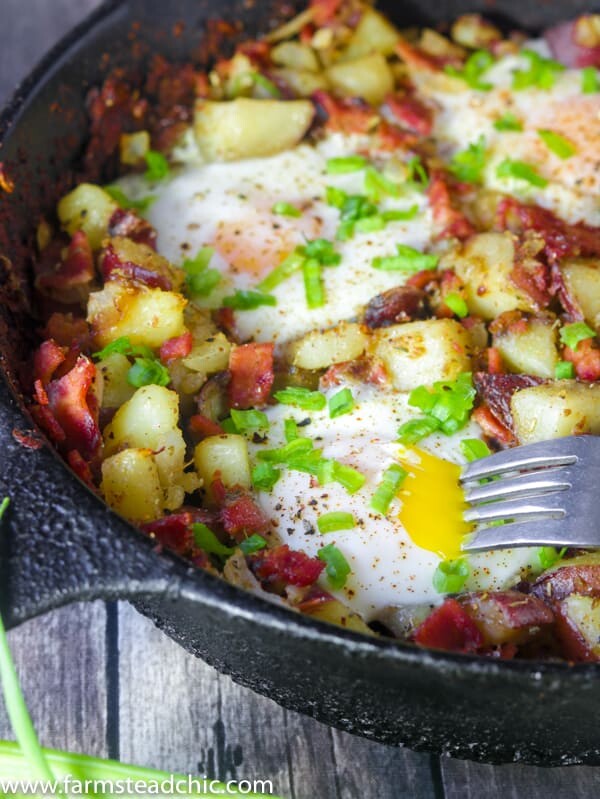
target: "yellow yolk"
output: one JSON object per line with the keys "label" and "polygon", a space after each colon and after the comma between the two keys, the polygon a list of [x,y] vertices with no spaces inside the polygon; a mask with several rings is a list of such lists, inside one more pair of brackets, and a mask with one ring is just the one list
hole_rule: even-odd
{"label": "yellow yolk", "polygon": [[472,526],[463,520],[463,515],[466,505],[463,492],[459,483],[461,467],[418,449],[405,449],[399,457],[401,465],[408,473],[398,495],[402,502],[399,519],[413,542],[419,547],[434,552],[444,559],[455,559],[461,555],[460,547],[465,535],[472,531]]}

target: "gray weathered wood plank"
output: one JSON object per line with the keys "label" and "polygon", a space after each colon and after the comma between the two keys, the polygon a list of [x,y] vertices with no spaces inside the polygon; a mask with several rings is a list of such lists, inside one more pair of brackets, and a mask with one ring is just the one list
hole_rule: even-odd
{"label": "gray weathered wood plank", "polygon": [[568,767],[547,769],[529,766],[515,765],[494,767],[485,765],[442,758],[441,763],[443,782],[447,799],[481,799],[482,796],[506,799],[559,799],[588,799],[598,795],[600,788],[600,768],[584,767]]}
{"label": "gray weathered wood plank", "polygon": [[[108,755],[106,736],[106,720],[107,698],[106,693],[105,608],[102,602],[77,605],[48,614],[42,619],[31,621],[10,632],[9,639],[28,706],[41,741],[46,746],[102,756]],[[0,700],[0,738],[14,740],[3,705]]]}

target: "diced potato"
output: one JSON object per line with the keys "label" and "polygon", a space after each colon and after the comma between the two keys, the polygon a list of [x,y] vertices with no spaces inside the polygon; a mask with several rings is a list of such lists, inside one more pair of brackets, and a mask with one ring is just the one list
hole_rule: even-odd
{"label": "diced potato", "polygon": [[106,502],[114,510],[132,522],[139,523],[147,522],[159,518],[162,514],[164,495],[153,454],[150,449],[132,448],[118,453],[106,459],[102,465],[102,482],[100,488]]}
{"label": "diced potato", "polygon": [[435,58],[461,58],[465,56],[465,52],[463,48],[453,43],[447,38],[431,28],[424,28],[419,41],[419,47],[427,54]]}
{"label": "diced potato", "polygon": [[206,486],[210,486],[218,471],[225,487],[241,486],[249,489],[251,485],[251,476],[247,444],[246,439],[239,435],[227,434],[229,435],[212,436],[205,439],[195,447],[194,460],[197,471]]}
{"label": "diced potato", "polygon": [[586,322],[596,328],[600,328],[600,260],[580,258],[562,262],[561,269],[565,282],[568,294],[581,310]]}
{"label": "diced potato", "polygon": [[171,263],[146,244],[136,242],[129,238],[121,237],[112,237],[110,242],[118,258],[124,263],[129,262],[155,273],[169,281],[173,289],[179,290],[185,281],[185,272]]}
{"label": "diced potato", "polygon": [[293,365],[302,369],[315,370],[329,367],[333,364],[354,360],[363,354],[368,344],[368,337],[359,324],[349,323],[343,323],[327,331],[312,331],[291,346],[291,355]]}
{"label": "diced potato", "polygon": [[394,55],[395,46],[400,37],[398,30],[383,15],[371,8],[366,8],[361,17],[360,21],[353,34],[349,44],[344,54],[344,58],[351,59],[356,59],[375,51],[387,56]]}
{"label": "diced potato", "polygon": [[82,183],[58,202],[57,212],[62,226],[71,236],[78,230],[85,232],[93,249],[99,248],[103,239],[107,236],[110,218],[118,207],[117,203],[100,187],[89,183]]}
{"label": "diced potato", "polygon": [[508,312],[495,321],[490,328],[493,333],[493,345],[500,353],[503,360],[510,370],[514,372],[549,378],[553,378],[558,360],[557,341],[558,335],[556,318],[553,314],[525,315],[518,312]]}
{"label": "diced potato", "polygon": [[515,248],[512,234],[488,232],[476,235],[447,254],[440,263],[441,269],[453,269],[465,285],[467,305],[471,314],[478,315],[487,320],[492,320],[504,312],[514,310],[534,310],[531,299],[513,284],[510,277],[514,264]]}
{"label": "diced potato", "polygon": [[97,368],[103,379],[103,396],[102,407],[109,408],[118,408],[130,399],[135,392],[135,388],[129,383],[127,379],[131,364],[128,358],[124,355],[117,353],[113,353],[98,363]]}
{"label": "diced potato", "polygon": [[461,372],[470,371],[470,340],[468,332],[456,320],[446,319],[419,321],[396,325],[374,331],[372,338],[374,345],[372,354],[383,362],[394,387],[401,391],[409,391],[421,385],[430,385],[437,381],[455,379]]}
{"label": "diced potato", "polygon": [[327,90],[330,86],[327,76],[324,72],[317,73],[304,70],[296,70],[285,68],[274,70],[274,75],[282,80],[298,95],[304,97],[308,97],[318,90]]}
{"label": "diced potato", "polygon": [[511,408],[516,434],[521,444],[524,444],[584,433],[600,434],[600,383],[580,383],[573,380],[564,380],[537,386],[526,388],[516,392],[511,399]]}
{"label": "diced potato", "polygon": [[314,608],[305,613],[311,617],[355,631],[370,635],[374,634],[370,627],[364,622],[360,616],[337,599],[317,604]]}
{"label": "diced potato", "polygon": [[229,356],[231,349],[231,344],[223,333],[220,332],[205,341],[194,346],[189,356],[183,359],[183,365],[194,372],[199,372],[205,375],[212,374],[227,368],[229,361]]}
{"label": "diced potato", "polygon": [[394,78],[391,70],[384,56],[380,53],[373,53],[351,61],[340,61],[330,66],[326,72],[328,78],[332,86],[336,91],[344,96],[353,97],[360,97],[374,105],[380,104],[388,94],[394,90]]}
{"label": "diced potato", "polygon": [[306,71],[315,73],[320,71],[321,67],[319,60],[316,54],[310,46],[294,41],[285,41],[275,46],[271,51],[271,57],[274,63],[280,66],[294,70]]}
{"label": "diced potato", "polygon": [[587,596],[574,593],[564,599],[560,604],[560,612],[568,618],[570,631],[581,636],[584,640],[586,646],[594,657],[600,660],[600,639],[599,635],[600,625],[600,601],[599,597]]}
{"label": "diced potato", "polygon": [[125,133],[121,134],[119,145],[120,149],[120,160],[122,164],[132,166],[137,166],[143,163],[146,155],[151,145],[149,131],[139,131],[131,134]]}
{"label": "diced potato", "polygon": [[105,451],[108,456],[123,448],[147,448],[153,451],[161,485],[166,492],[165,506],[172,510],[182,504],[184,492],[181,487],[193,491],[199,482],[194,483],[195,476],[184,475],[185,444],[181,430],[178,426],[179,414],[179,399],[177,393],[161,386],[149,385],[138,389],[130,400],[120,407],[112,421],[104,431]]}
{"label": "diced potato", "polygon": [[451,35],[455,42],[465,47],[472,49],[481,49],[485,48],[494,42],[501,40],[502,36],[501,32],[492,24],[483,18],[478,14],[464,14],[457,19],[453,24],[451,28]]}
{"label": "diced potato", "polygon": [[312,121],[314,114],[313,104],[307,100],[282,101],[278,100],[261,100],[246,98],[239,98],[228,102],[198,101],[195,112],[194,129],[198,146],[203,156],[209,161],[228,161],[272,155],[295,146],[302,140]]}
{"label": "diced potato", "polygon": [[183,314],[186,303],[185,298],[180,294],[119,281],[108,281],[100,292],[95,292],[90,295],[88,305],[88,321],[91,325],[96,345],[101,348],[123,336],[128,336],[133,345],[144,345],[155,348],[159,347],[167,340],[185,333]]}

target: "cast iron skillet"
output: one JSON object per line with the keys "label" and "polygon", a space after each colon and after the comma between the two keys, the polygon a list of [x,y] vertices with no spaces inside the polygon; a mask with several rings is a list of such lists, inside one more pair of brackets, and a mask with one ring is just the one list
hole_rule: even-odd
{"label": "cast iron skillet", "polygon": [[[12,503],[1,532],[2,610],[10,627],[71,601],[126,598],[183,646],[241,683],[291,708],[348,731],[383,742],[493,763],[520,761],[542,765],[600,764],[600,741],[596,720],[600,715],[600,666],[501,662],[422,650],[388,640],[372,639],[318,622],[268,603],[203,572],[193,570],[175,556],[155,553],[149,540],[109,510],[71,474],[38,432],[23,446],[23,434],[34,429],[19,392],[18,375],[35,325],[29,313],[28,273],[31,232],[42,210],[49,209],[74,178],[73,171],[86,136],[84,93],[117,63],[130,68],[155,49],[178,59],[204,53],[199,44],[208,20],[217,16],[240,22],[248,36],[268,29],[286,13],[280,0],[252,3],[242,0],[175,0],[111,0],[57,46],[19,90],[0,120],[0,157],[5,175],[16,184],[12,193],[0,190],[0,286],[0,355],[6,380],[0,379],[0,495],[10,494]],[[533,30],[589,10],[586,0],[526,4],[519,0],[495,0],[494,13]],[[484,3],[452,0],[388,3],[390,15],[403,25],[451,19]],[[175,22],[187,21],[176,37],[170,35]]]}

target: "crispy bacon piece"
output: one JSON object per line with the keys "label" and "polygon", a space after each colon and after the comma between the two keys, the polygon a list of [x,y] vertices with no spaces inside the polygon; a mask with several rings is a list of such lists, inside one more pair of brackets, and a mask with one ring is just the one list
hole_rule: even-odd
{"label": "crispy bacon piece", "polygon": [[484,645],[484,638],[481,632],[467,611],[453,597],[445,600],[443,604],[437,608],[417,627],[412,636],[413,641],[422,646],[464,653],[474,653]]}
{"label": "crispy bacon piece", "polygon": [[483,635],[485,645],[498,646],[511,643],[521,645],[538,637],[550,628],[554,621],[552,610],[538,597],[513,590],[498,592],[477,592],[465,595],[458,600],[463,608],[471,617]]}
{"label": "crispy bacon piece", "polygon": [[355,98],[343,99],[334,97],[329,93],[323,90],[318,90],[311,95],[313,100],[324,113],[327,118],[325,127],[332,132],[340,132],[348,134],[354,133],[365,134],[371,132],[376,127],[380,120],[379,116],[365,101]]}
{"label": "crispy bacon piece", "polygon": [[187,331],[180,336],[165,341],[161,346],[159,352],[159,356],[161,361],[166,364],[174,360],[187,357],[191,352],[193,344],[193,340],[191,332]]}
{"label": "crispy bacon piece", "polygon": [[189,428],[191,432],[203,438],[216,435],[222,435],[224,432],[223,428],[216,422],[209,418],[201,414],[194,414],[189,421]]}
{"label": "crispy bacon piece", "polygon": [[77,450],[71,450],[67,455],[67,462],[76,475],[90,488],[95,489],[95,486],[91,469],[89,465]]}
{"label": "crispy bacon piece", "polygon": [[[474,376],[474,383],[479,397],[485,404],[501,425],[509,430],[513,431],[513,422],[510,407],[510,401],[513,394],[518,390],[529,387],[539,385],[545,382],[542,378],[527,375],[509,374],[490,374],[483,372],[477,372]],[[476,421],[480,421],[477,416]]]}
{"label": "crispy bacon piece", "polygon": [[513,198],[507,197],[499,203],[497,211],[497,224],[502,229],[509,229],[517,232],[532,230],[540,234],[544,242],[544,253],[551,262],[565,257],[588,256],[600,256],[600,228],[590,226],[582,222],[572,225],[563,221],[550,211],[535,205],[526,205]]}
{"label": "crispy bacon piece", "polygon": [[152,142],[154,147],[162,152],[170,150],[185,128],[191,117],[198,90],[202,91],[205,86],[205,76],[197,72],[191,64],[177,64],[171,63],[161,55],[155,55],[151,62],[146,81],[146,90],[153,98],[151,121]]}
{"label": "crispy bacon piece", "polygon": [[580,342],[575,351],[565,345],[562,354],[563,359],[573,363],[576,375],[579,379],[587,381],[595,381],[600,380],[600,347],[595,339],[587,339]]}
{"label": "crispy bacon piece", "polygon": [[320,387],[324,390],[341,384],[349,380],[379,386],[386,385],[389,381],[388,375],[381,361],[371,358],[363,357],[355,360],[332,365],[327,370],[320,380]]}
{"label": "crispy bacon piece", "polygon": [[101,443],[101,436],[98,424],[97,413],[91,407],[93,403],[89,395],[96,373],[96,367],[86,356],[79,356],[74,367],[62,377],[49,383],[47,388],[48,408],[64,434],[64,442],[69,450],[78,450],[84,458],[91,459],[97,452]]}
{"label": "crispy bacon piece", "polygon": [[134,280],[151,288],[159,288],[165,291],[170,291],[172,287],[171,281],[164,275],[129,261],[122,261],[117,254],[110,243],[104,250],[100,259],[100,268],[104,281],[108,281],[120,278],[118,277]]}
{"label": "crispy bacon piece", "polygon": [[[547,308],[552,300],[555,287],[550,266],[532,256],[531,240],[515,248],[515,262],[510,277],[514,284],[529,295],[537,309]],[[534,245],[534,250],[544,245],[541,241]]]}
{"label": "crispy bacon piece", "polygon": [[491,374],[501,374],[505,372],[504,365],[501,354],[497,348],[493,347],[489,347],[487,350],[487,356],[488,372]]}
{"label": "crispy bacon piece", "polygon": [[422,136],[429,136],[432,130],[433,124],[433,112],[428,106],[413,93],[407,92],[390,95],[386,98],[386,105],[393,116],[400,122],[401,126]]}
{"label": "crispy bacon piece", "polygon": [[513,433],[504,425],[499,420],[492,412],[488,406],[484,404],[474,410],[472,417],[480,426],[485,436],[490,439],[496,442],[503,447],[515,446],[518,443]]}
{"label": "crispy bacon piece", "polygon": [[47,397],[46,401],[32,407],[31,411],[34,418],[39,425],[56,445],[61,444],[66,440],[66,435],[62,428],[55,418],[48,406]]}
{"label": "crispy bacon piece", "polygon": [[[196,546],[192,530],[192,524],[201,523],[210,527],[214,526],[215,520],[214,515],[207,510],[195,508],[183,508],[177,512],[140,526],[142,530],[153,537],[163,546],[181,556],[194,559],[197,566],[208,566],[208,557]],[[206,563],[200,562],[203,557]]]}
{"label": "crispy bacon piece", "polygon": [[17,428],[12,429],[12,437],[18,444],[24,448],[36,451],[42,448],[44,443],[42,438],[38,432],[34,430],[20,430]]}
{"label": "crispy bacon piece", "polygon": [[475,229],[463,212],[454,207],[447,179],[440,172],[436,172],[431,175],[430,183],[427,192],[433,215],[434,222],[437,230],[436,239],[455,238],[462,240],[468,238],[475,233]]}
{"label": "crispy bacon piece", "polygon": [[310,7],[313,12],[313,19],[316,26],[321,27],[326,26],[333,21],[342,4],[343,0],[311,0]]}
{"label": "crispy bacon piece", "polygon": [[85,319],[73,316],[73,313],[66,313],[54,312],[49,318],[44,329],[43,334],[47,339],[54,339],[56,343],[63,347],[68,347],[74,342],[82,349],[87,348],[90,332],[89,325]]}
{"label": "crispy bacon piece", "polygon": [[270,343],[250,343],[234,348],[231,353],[229,367],[231,378],[228,389],[231,407],[239,409],[245,409],[257,406],[264,406],[269,398],[274,379],[273,360],[274,345]]}
{"label": "crispy bacon piece", "polygon": [[533,586],[532,593],[544,600],[560,601],[572,593],[594,597],[600,597],[600,563],[596,564],[575,563],[571,565],[564,565],[540,576]]}
{"label": "crispy bacon piece", "polygon": [[571,617],[570,617],[566,603],[560,602],[554,602],[553,607],[555,618],[555,634],[560,646],[560,653],[562,657],[572,662],[594,662],[598,661],[598,657],[594,654],[590,645],[583,633]]}
{"label": "crispy bacon piece", "polygon": [[387,120],[381,120],[375,131],[370,150],[386,153],[387,152],[395,152],[399,150],[409,150],[417,144],[418,138],[414,133],[403,130],[397,126],[389,123]]}
{"label": "crispy bacon piece", "polygon": [[270,526],[269,520],[252,496],[244,492],[228,492],[219,515],[219,519],[226,533],[239,542],[254,534],[264,535],[268,531]]}
{"label": "crispy bacon piece", "polygon": [[556,262],[552,262],[551,266],[552,282],[553,287],[552,290],[554,294],[558,299],[564,310],[569,321],[582,321],[584,317],[582,310],[575,298],[570,293],[560,267]]}
{"label": "crispy bacon piece", "polygon": [[53,267],[48,271],[39,272],[35,285],[42,291],[46,290],[63,291],[87,285],[94,279],[95,273],[92,251],[86,233],[76,230],[64,254],[59,261],[55,261]]}
{"label": "crispy bacon piece", "polygon": [[150,223],[140,217],[131,209],[124,209],[118,208],[112,215],[109,221],[108,230],[109,237],[123,237],[131,239],[137,243],[144,244],[156,250],[157,233]]}
{"label": "crispy bacon piece", "polygon": [[66,360],[66,349],[60,346],[52,339],[43,342],[34,354],[33,369],[34,379],[39,380],[44,388],[50,383],[55,372]]}
{"label": "crispy bacon piece", "polygon": [[265,550],[252,556],[249,560],[251,568],[258,579],[268,584],[280,583],[303,587],[311,585],[317,580],[326,565],[317,558],[310,557],[303,552],[291,550],[288,545],[282,545],[270,550]]}
{"label": "crispy bacon piece", "polygon": [[566,66],[572,68],[580,68],[588,66],[600,67],[600,44],[599,37],[586,37],[585,32],[589,18],[587,14],[578,19],[562,23],[547,30],[544,36],[554,57]]}
{"label": "crispy bacon piece", "polygon": [[396,43],[396,52],[402,61],[404,61],[411,70],[434,72],[440,71],[440,66],[437,60],[432,56],[426,53],[420,48],[411,44],[402,38]]}
{"label": "crispy bacon piece", "polygon": [[374,297],[367,306],[364,319],[365,324],[371,329],[381,328],[400,323],[426,318],[429,312],[428,301],[426,293],[420,289],[409,286],[398,286]]}

